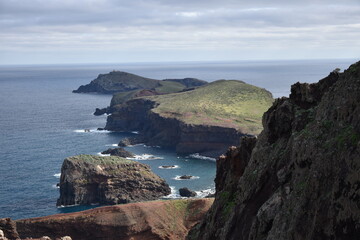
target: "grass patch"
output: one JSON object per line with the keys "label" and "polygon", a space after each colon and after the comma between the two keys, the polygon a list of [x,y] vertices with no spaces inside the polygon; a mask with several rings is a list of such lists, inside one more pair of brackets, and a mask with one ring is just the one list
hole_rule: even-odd
{"label": "grass patch", "polygon": [[115,156],[105,156],[87,155],[78,155],[76,156],[72,156],[67,159],[73,162],[77,162],[81,163],[82,162],[90,164],[102,165],[121,164],[137,164],[137,162],[123,158]]}
{"label": "grass patch", "polygon": [[161,80],[160,85],[162,85],[154,89],[160,93],[171,93],[178,92],[184,89],[186,87],[182,84],[177,82],[166,81],[162,81]]}
{"label": "grass patch", "polygon": [[191,91],[146,97],[160,104],[153,111],[165,117],[177,118],[188,124],[216,126],[235,128],[245,133],[252,134],[258,134],[262,129],[261,119],[263,114],[271,105],[273,101],[272,94],[264,89],[253,86],[240,81],[230,80],[219,80],[195,89]]}

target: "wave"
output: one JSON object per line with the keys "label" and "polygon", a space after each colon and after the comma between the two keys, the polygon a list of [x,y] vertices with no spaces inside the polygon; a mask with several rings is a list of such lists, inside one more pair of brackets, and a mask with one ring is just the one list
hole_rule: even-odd
{"label": "wave", "polygon": [[118,144],[107,144],[104,146],[108,146],[111,147],[109,146],[114,147],[118,147]]}
{"label": "wave", "polygon": [[53,175],[54,177],[59,178],[61,177],[61,173],[57,173]]}
{"label": "wave", "polygon": [[53,187],[51,188],[59,189],[60,188],[57,184],[55,184],[51,186]]}
{"label": "wave", "polygon": [[139,132],[137,131],[132,131],[131,133],[135,134],[139,134]]}
{"label": "wave", "polygon": [[192,154],[186,157],[187,158],[192,158],[204,160],[216,161],[216,158],[214,158],[203,156],[198,153],[193,153],[195,154]]}
{"label": "wave", "polygon": [[97,155],[102,156],[112,156],[109,154],[103,154],[100,152],[98,152]]}
{"label": "wave", "polygon": [[78,130],[73,130],[73,132],[78,133],[110,133],[111,131],[106,130],[90,129],[76,129]]}
{"label": "wave", "polygon": [[162,199],[172,199],[181,198],[179,194],[177,192],[175,187],[174,186],[170,186],[171,192],[169,195],[162,197]]}
{"label": "wave", "polygon": [[192,176],[188,179],[184,179],[180,178],[183,176],[178,175],[175,177],[171,179],[178,180],[191,180],[198,179],[201,177],[197,176]]}
{"label": "wave", "polygon": [[177,165],[163,165],[165,166],[160,166],[157,168],[164,169],[174,169],[181,168]]}
{"label": "wave", "polygon": [[128,158],[126,159],[137,160],[149,160],[164,159],[163,157],[160,157],[149,154],[143,154],[141,155],[136,155],[132,158]]}
{"label": "wave", "polygon": [[213,194],[215,193],[215,189],[204,189],[206,190],[196,191],[195,191],[197,195],[196,197],[203,198],[209,195],[209,194]]}

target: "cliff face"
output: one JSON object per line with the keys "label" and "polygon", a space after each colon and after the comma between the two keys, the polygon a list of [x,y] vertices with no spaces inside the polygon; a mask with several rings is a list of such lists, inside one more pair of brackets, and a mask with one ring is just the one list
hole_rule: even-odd
{"label": "cliff face", "polygon": [[191,230],[188,239],[277,239],[281,240],[294,239],[358,239],[360,235],[360,87],[360,61],[342,73],[334,72],[316,84],[296,84],[292,86],[290,97],[278,99],[264,115],[263,120],[264,129],[257,139],[251,138],[243,138],[240,147],[232,148],[217,161],[216,192],[215,202],[202,222]]}
{"label": "cliff face", "polygon": [[115,204],[139,201],[154,200],[166,195],[170,194],[171,190],[164,180],[152,172],[149,166],[134,161],[112,156],[113,157],[102,157],[87,155],[80,155],[65,159],[62,165],[60,183],[60,197],[56,205],[75,205],[73,204],[87,205],[95,203],[102,204]]}
{"label": "cliff face", "polygon": [[263,114],[271,105],[273,101],[271,93],[263,89],[235,80],[219,80],[197,88],[191,91],[185,91],[171,94],[151,96],[133,99],[128,101],[118,101],[125,99],[122,95],[114,96],[112,103],[121,103],[112,106],[112,115],[108,116],[107,123],[105,129],[115,131],[140,131],[145,138],[145,143],[149,145],[157,145],[174,148],[180,154],[197,153],[208,156],[216,157],[225,152],[228,147],[239,143],[240,136],[247,135],[256,135],[262,130],[261,119]]}
{"label": "cliff face", "polygon": [[219,127],[215,126],[207,126],[186,124],[183,122],[174,118],[167,118],[159,115],[151,110],[156,106],[155,102],[145,99],[134,99],[123,104],[122,107],[108,117],[105,129],[115,131],[139,131],[143,134],[145,142],[148,145],[168,147],[176,149],[177,153],[183,154],[198,153],[208,156],[216,157],[223,153],[231,145],[238,144],[240,138],[243,134],[232,128]]}
{"label": "cliff face", "polygon": [[77,240],[101,239],[106,240],[170,240],[185,239],[187,233],[192,226],[200,221],[213,202],[213,199],[194,199],[192,200],[177,200],[146,202],[104,207],[78,212],[67,214],[62,214],[16,221],[17,229],[21,237],[35,237],[48,236],[54,239],[57,237],[67,235]]}

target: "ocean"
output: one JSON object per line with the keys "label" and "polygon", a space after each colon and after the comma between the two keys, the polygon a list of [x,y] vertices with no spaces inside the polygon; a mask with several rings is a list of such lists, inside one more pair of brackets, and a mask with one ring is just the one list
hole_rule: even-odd
{"label": "ocean", "polygon": [[[93,116],[96,107],[107,107],[112,96],[99,94],[75,94],[71,91],[96,78],[98,74],[116,70],[125,71],[151,78],[161,79],[193,77],[209,81],[221,79],[238,79],[257,86],[265,88],[273,93],[274,97],[288,96],[291,84],[298,82],[315,82],[328,75],[329,72],[338,67],[344,69],[356,60],[348,60],[321,60],[209,62],[153,63],[66,65],[0,66],[0,101],[1,105],[0,132],[0,218],[8,217],[18,219],[42,216],[59,213],[78,211],[94,207],[95,206],[81,206],[57,208],[56,201],[59,196],[59,191],[56,185],[59,181],[60,171],[63,159],[69,156],[81,154],[97,154],[117,144],[122,138],[136,135],[136,133],[97,131],[97,127],[105,127],[106,116]],[[187,187],[198,192],[200,196],[204,196],[214,189],[215,161],[211,159],[203,159],[199,156],[178,156],[173,151],[161,148],[137,145],[126,149],[138,155],[138,160],[151,166],[152,170],[165,179],[174,191],[168,198],[177,198],[178,188]],[[197,177],[190,180],[177,180],[177,177],[185,174]],[[177,165],[176,169],[161,169],[160,165]],[[90,128],[90,132],[83,131]],[[148,158],[153,155],[155,159]]]}

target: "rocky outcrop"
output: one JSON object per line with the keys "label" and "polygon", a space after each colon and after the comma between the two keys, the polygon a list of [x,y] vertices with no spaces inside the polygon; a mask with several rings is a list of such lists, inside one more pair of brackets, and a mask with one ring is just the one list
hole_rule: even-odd
{"label": "rocky outcrop", "polygon": [[[156,106],[156,103],[147,99],[134,99],[123,104],[121,108],[108,117],[105,129],[113,131],[139,131],[142,133],[140,142],[152,146],[161,146],[176,149],[176,153],[183,154],[199,153],[206,156],[216,157],[225,152],[228,146],[235,145],[239,143],[240,136],[244,135],[233,128],[229,128],[214,126],[197,125],[187,124],[174,118],[166,118],[150,110]],[[123,144],[118,146],[124,146]]]}
{"label": "rocky outcrop", "polygon": [[145,139],[142,135],[139,135],[135,137],[130,137],[121,139],[119,143],[118,144],[119,147],[123,147],[130,146],[134,145],[141,144],[145,143],[146,140]]}
{"label": "rocky outcrop", "polygon": [[105,154],[110,154],[110,156],[116,156],[124,158],[133,158],[135,155],[132,153],[122,148],[110,148],[107,150],[100,153]]}
{"label": "rocky outcrop", "polygon": [[75,93],[84,93],[95,92],[99,93],[110,94],[118,92],[123,92],[135,90],[140,89],[150,89],[155,88],[161,86],[158,80],[146,78],[133,74],[125,72],[119,71],[113,71],[107,74],[101,74],[94,80],[89,83],[90,84],[80,86],[78,89],[73,91]]}
{"label": "rocky outcrop", "polygon": [[157,88],[161,89],[163,87],[169,87],[167,83],[173,82],[178,84],[182,88],[178,90],[191,87],[195,87],[207,84],[207,82],[205,81],[193,78],[175,79],[158,80],[154,79],[147,78],[133,74],[125,72],[115,70],[107,74],[99,74],[98,77],[86,85],[81,85],[77,90],[73,90],[74,93],[85,93],[94,92],[106,94],[110,94],[122,92],[128,92],[136,90],[140,90],[144,89],[144,92],[139,92],[139,95],[145,96],[149,94],[151,95],[158,94],[156,90]]}
{"label": "rocky outcrop", "polygon": [[20,220],[16,221],[17,228],[20,236],[35,237],[48,236],[54,239],[60,236],[68,235],[77,240],[101,239],[106,240],[127,240],[131,239],[144,240],[166,240],[170,239],[175,240],[185,239],[186,234],[190,228],[201,220],[206,212],[211,206],[213,199],[193,199],[189,200],[172,200],[148,202],[102,207],[81,212],[77,212],[66,214],[60,214],[44,217]]}
{"label": "rocky outcrop", "polygon": [[16,225],[14,221],[13,221],[9,218],[4,218],[0,219],[0,229],[4,235],[0,237],[6,238],[10,240],[20,239],[18,238],[20,238],[16,228]]}
{"label": "rocky outcrop", "polygon": [[197,195],[196,192],[193,191],[185,187],[184,188],[180,188],[179,191],[180,196],[185,197],[195,197]]}
{"label": "rocky outcrop", "polygon": [[106,113],[110,114],[111,112],[110,108],[108,107],[106,108],[101,108],[103,109],[97,108],[96,107],[94,114],[95,116],[99,116],[104,114],[108,114]]}
{"label": "rocky outcrop", "polygon": [[63,163],[61,170],[60,187],[60,197],[57,202],[57,205],[71,205],[78,204],[82,205],[97,204],[113,204],[126,203],[140,201],[154,200],[166,195],[170,194],[171,190],[164,180],[152,172],[149,166],[138,162],[114,156],[108,157],[104,157],[89,155],[79,155],[72,157],[66,158]]}
{"label": "rocky outcrop", "polygon": [[256,138],[243,138],[239,147],[233,147],[217,160],[216,191],[215,202],[202,222],[191,230],[188,239],[238,239],[265,239],[292,240],[315,239],[358,239],[360,235],[360,161],[360,61],[343,73],[333,72],[327,77],[314,84],[296,84],[292,86],[290,98],[279,98],[263,116],[264,131]]}

